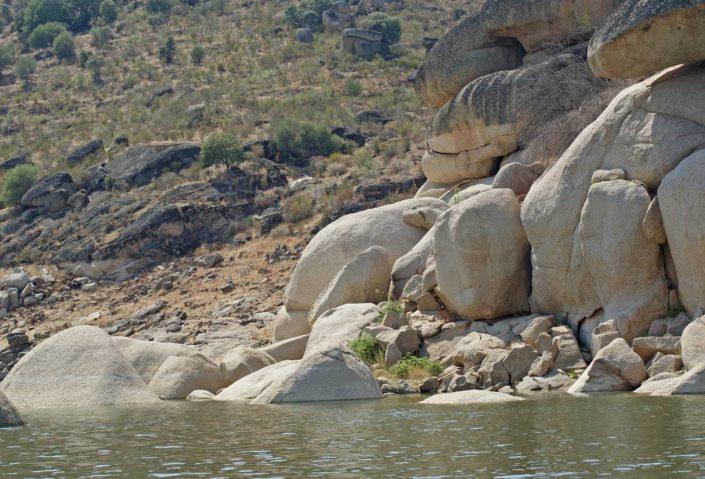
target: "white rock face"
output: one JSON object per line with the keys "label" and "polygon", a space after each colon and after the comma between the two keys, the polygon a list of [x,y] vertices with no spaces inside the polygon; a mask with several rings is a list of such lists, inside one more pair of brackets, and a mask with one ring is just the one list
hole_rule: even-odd
{"label": "white rock face", "polygon": [[[705,84],[705,68],[669,70],[621,92],[596,121],[584,130],[557,162],[535,182],[522,204],[521,218],[532,249],[532,292],[530,300],[532,311],[546,313],[567,313],[575,325],[605,306],[615,309],[616,304],[603,304],[598,285],[592,277],[583,253],[579,232],[582,211],[592,184],[592,175],[597,170],[623,169],[628,180],[642,182],[652,195],[656,192],[663,177],[696,149],[705,144],[705,92],[695,85]],[[659,201],[665,225],[669,214],[664,210],[663,199],[659,190]],[[636,211],[643,200],[629,200]],[[653,279],[646,282],[647,290],[653,290]],[[634,305],[617,308],[623,310],[631,309]],[[637,298],[646,297],[639,290]],[[612,215],[607,210],[602,215]]]}
{"label": "white rock face", "polygon": [[358,359],[347,349],[334,348],[329,350],[306,355],[298,364],[295,370],[282,380],[272,384],[251,402],[256,403],[280,403],[345,400],[375,399],[383,397],[377,381],[368,367]]}
{"label": "white rock face", "polygon": [[274,341],[281,341],[304,335],[310,334],[310,326],[308,320],[309,311],[295,311],[291,312],[287,311],[286,307],[282,306],[278,311],[273,330],[273,337]]}
{"label": "white rock face", "polygon": [[376,305],[369,303],[365,304],[348,304],[326,312],[317,320],[312,329],[306,348],[304,357],[316,352],[329,350],[335,348],[345,348],[351,340],[358,338],[366,326],[374,322],[380,313],[380,309]]}
{"label": "white rock face", "polygon": [[528,310],[528,245],[519,216],[519,204],[513,192],[507,188],[482,193],[460,203],[441,215],[436,225],[434,239],[437,285],[436,291],[448,308],[457,314],[472,319],[492,319]]}
{"label": "white rock face", "polygon": [[680,342],[683,365],[688,369],[695,368],[697,365],[705,363],[705,318],[700,318],[690,323],[684,330]]}
{"label": "white rock face", "polygon": [[124,337],[115,336],[111,339],[120,353],[132,366],[140,375],[144,382],[148,384],[154,374],[168,357],[173,356],[191,356],[197,354],[195,350],[187,346],[173,343],[163,343],[151,341],[145,341]]}
{"label": "white rock face", "polygon": [[288,360],[297,360],[303,357],[309,337],[309,335],[303,335],[286,340],[277,342],[276,342],[259,350],[269,355],[277,362]]}
{"label": "white rock face", "polygon": [[202,355],[198,354],[190,357],[178,356],[171,356],[163,363],[154,375],[149,384],[149,389],[162,399],[186,399],[190,393],[196,390],[206,390],[214,393],[227,386],[228,382],[221,372],[217,364]]}
{"label": "white rock face", "polygon": [[651,201],[649,194],[643,186],[630,181],[618,180],[597,183],[591,186],[581,215],[578,235],[584,260],[596,295],[603,308],[605,318],[615,319],[620,335],[630,341],[639,336],[646,334],[652,321],[666,315],[668,304],[668,291],[660,245],[656,242],[648,239],[642,225]]}
{"label": "white rock face", "polygon": [[593,361],[573,385],[569,388],[568,393],[584,393],[610,391],[631,390],[639,386],[647,376],[645,366],[641,358],[632,350],[624,339],[620,338],[615,340],[598,352]]}
{"label": "white rock face", "polygon": [[282,361],[262,369],[239,380],[223,390],[215,398],[216,400],[242,402],[250,402],[256,398],[271,385],[287,378],[296,370],[300,361]]}
{"label": "white rock face", "polygon": [[308,313],[321,293],[325,290],[341,269],[358,255],[372,246],[380,246],[388,252],[387,277],[391,273],[392,267],[396,260],[411,250],[426,233],[424,229],[409,225],[402,220],[404,211],[417,207],[445,207],[445,203],[435,198],[416,198],[345,216],[329,225],[317,234],[304,250],[287,287],[285,294],[285,306],[289,315],[300,311]]}
{"label": "white rock face", "polygon": [[705,192],[702,187],[705,176],[705,148],[689,156],[681,164],[665,177],[658,191],[659,204],[670,249],[678,276],[679,297],[689,314],[693,315],[699,310],[705,309],[705,284],[702,273],[705,268],[705,224],[695,218],[702,218],[705,213]]}
{"label": "white rock face", "polygon": [[158,397],[150,391],[138,373],[120,353],[107,333],[99,328],[88,326],[78,326],[61,332],[41,343],[24,356],[0,384],[0,390],[19,408],[51,408],[97,406],[110,406],[159,402]]}
{"label": "white rock face", "polygon": [[420,404],[452,405],[473,404],[485,404],[509,402],[523,401],[523,398],[503,393],[484,390],[469,390],[435,395],[420,402]]}
{"label": "white rock face", "polygon": [[228,384],[235,382],[245,376],[276,362],[272,356],[263,351],[245,347],[237,347],[225,355],[219,366],[222,375],[227,380]]}
{"label": "white rock face", "polygon": [[386,249],[377,246],[373,246],[358,255],[341,269],[328,286],[319,296],[309,314],[309,323],[313,324],[325,312],[336,307],[347,304],[375,302],[386,295],[390,280],[389,258]]}

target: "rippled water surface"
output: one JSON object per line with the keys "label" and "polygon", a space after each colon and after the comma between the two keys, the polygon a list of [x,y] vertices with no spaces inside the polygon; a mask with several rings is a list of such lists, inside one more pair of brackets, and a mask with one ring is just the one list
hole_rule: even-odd
{"label": "rippled water surface", "polygon": [[28,477],[105,478],[119,477],[292,478],[466,478],[621,477],[640,478],[705,477],[705,397],[654,398],[629,395],[609,395],[586,398],[561,397],[506,404],[478,406],[418,406],[419,397],[392,398],[376,401],[277,406],[257,406],[215,402],[197,403],[173,402],[150,408],[34,411],[24,413],[28,427],[0,430],[0,478]]}

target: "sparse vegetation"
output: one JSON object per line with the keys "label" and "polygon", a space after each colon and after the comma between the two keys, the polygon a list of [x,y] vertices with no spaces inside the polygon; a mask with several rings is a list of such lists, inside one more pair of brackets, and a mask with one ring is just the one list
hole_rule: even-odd
{"label": "sparse vegetation", "polygon": [[406,379],[422,379],[431,376],[438,376],[442,373],[444,368],[440,362],[431,360],[429,358],[407,355],[405,358],[399,361],[390,368],[390,372],[399,378]]}
{"label": "sparse vegetation", "polygon": [[204,58],[206,53],[204,48],[199,45],[194,45],[191,51],[191,60],[193,65],[198,66],[202,65]]}
{"label": "sparse vegetation", "polygon": [[100,16],[107,24],[111,24],[115,22],[118,15],[118,11],[114,1],[110,0],[104,0],[100,3],[99,12]]}
{"label": "sparse vegetation", "polygon": [[288,198],[282,202],[282,210],[284,219],[291,223],[297,223],[307,219],[313,215],[314,207],[314,199],[309,193],[302,192]]}
{"label": "sparse vegetation", "polygon": [[206,167],[221,163],[228,166],[242,162],[245,158],[245,154],[236,138],[228,133],[223,133],[210,136],[202,145],[200,156],[200,162],[202,166]]}
{"label": "sparse vegetation", "polygon": [[375,338],[367,333],[363,333],[361,336],[349,342],[348,345],[355,355],[362,361],[369,365],[371,365],[379,361],[382,352]]}
{"label": "sparse vegetation", "polygon": [[48,48],[52,46],[54,39],[62,33],[67,32],[66,28],[63,24],[55,22],[50,22],[45,24],[40,25],[33,30],[29,37],[29,44],[32,49],[39,49]]}
{"label": "sparse vegetation", "polygon": [[2,70],[12,64],[14,60],[14,48],[12,44],[8,43],[0,45],[0,78],[2,78]]}
{"label": "sparse vegetation", "polygon": [[69,60],[75,58],[75,45],[74,40],[72,36],[69,32],[63,32],[56,37],[53,42],[53,50],[55,55],[61,60]]}
{"label": "sparse vegetation", "polygon": [[173,37],[169,36],[162,44],[159,49],[158,54],[161,61],[165,64],[170,64],[173,62],[175,50],[175,41]]}
{"label": "sparse vegetation", "polygon": [[36,60],[30,55],[22,55],[17,59],[16,66],[16,73],[18,78],[22,80],[27,85],[31,76],[34,72],[36,68]]}
{"label": "sparse vegetation", "polygon": [[15,205],[19,204],[22,197],[34,182],[37,176],[37,168],[33,165],[27,164],[17,166],[6,173],[3,179],[0,191],[0,199],[4,205]]}

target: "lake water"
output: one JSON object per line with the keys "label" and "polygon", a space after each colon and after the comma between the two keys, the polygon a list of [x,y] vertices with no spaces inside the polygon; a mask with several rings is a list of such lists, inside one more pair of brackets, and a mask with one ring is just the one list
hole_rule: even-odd
{"label": "lake water", "polygon": [[623,394],[576,398],[563,396],[517,403],[474,406],[425,406],[417,404],[419,396],[390,398],[375,401],[275,406],[257,406],[215,402],[201,403],[173,402],[150,408],[38,411],[25,413],[26,427],[0,430],[0,478],[109,478],[118,477],[141,478],[484,478],[613,477],[646,478],[705,477],[705,397],[654,398]]}

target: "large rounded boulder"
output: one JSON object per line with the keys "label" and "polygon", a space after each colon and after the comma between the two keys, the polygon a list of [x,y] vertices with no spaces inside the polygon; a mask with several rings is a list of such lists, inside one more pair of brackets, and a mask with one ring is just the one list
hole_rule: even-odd
{"label": "large rounded boulder", "polygon": [[705,59],[705,0],[625,0],[597,30],[590,41],[589,50],[589,62],[595,74],[602,77],[623,78],[633,78],[656,72],[670,66],[694,62]]}
{"label": "large rounded boulder", "polygon": [[[386,268],[379,268],[379,275],[383,275],[388,279],[395,261],[413,248],[426,232],[423,228],[410,225],[404,222],[403,215],[405,211],[415,207],[445,207],[445,203],[440,200],[432,198],[416,198],[345,216],[332,223],[319,232],[305,248],[287,286],[284,299],[287,315],[291,318],[298,314],[307,321],[309,312],[322,292],[326,290],[335,277],[343,268],[361,253],[374,246],[384,248],[387,253]],[[306,334],[305,327],[300,327],[295,335]],[[298,329],[290,325],[292,331]]]}
{"label": "large rounded boulder", "polygon": [[23,357],[0,384],[0,391],[19,408],[51,408],[124,405],[131,404],[154,403],[160,400],[152,393],[132,365],[122,356],[109,335],[100,328],[89,326],[78,326],[61,332],[41,343]]}
{"label": "large rounded boulder", "polygon": [[450,310],[464,317],[472,319],[493,319],[512,314],[528,311],[529,275],[529,245],[520,220],[520,205],[511,189],[497,189],[484,192],[459,203],[440,216],[435,228],[434,243],[437,285],[436,292]]}
{"label": "large rounded boulder", "polygon": [[7,398],[4,394],[0,392],[0,428],[7,427],[21,426],[24,423],[19,413],[15,407]]}

